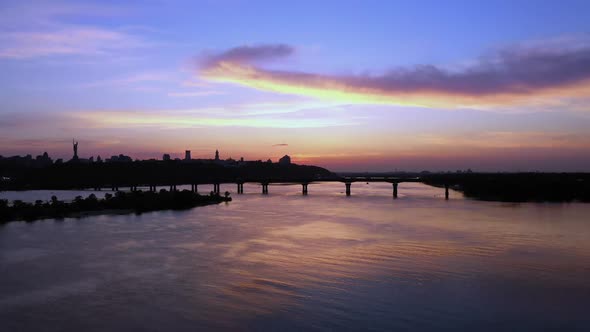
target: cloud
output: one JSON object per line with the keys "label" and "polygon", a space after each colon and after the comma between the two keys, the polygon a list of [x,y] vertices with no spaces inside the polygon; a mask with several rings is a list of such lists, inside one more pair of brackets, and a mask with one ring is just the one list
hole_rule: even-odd
{"label": "cloud", "polygon": [[238,84],[261,90],[327,99],[350,103],[387,104],[433,107],[483,107],[499,105],[513,105],[539,102],[539,98],[549,98],[582,97],[590,93],[590,41],[582,38],[512,46],[501,49],[493,54],[482,57],[459,69],[451,69],[429,64],[391,70],[379,75],[334,75],[284,70],[265,69],[258,64],[264,61],[281,59],[293,54],[294,48],[282,44],[274,45],[244,46],[231,49],[216,55],[210,55],[201,61],[200,74],[205,79]]}
{"label": "cloud", "polygon": [[82,17],[111,17],[131,12],[129,8],[124,8],[120,4],[115,7],[104,3],[91,3],[79,1],[59,1],[30,0],[32,1],[20,2],[16,1],[12,2],[4,2],[0,4],[0,28],[10,29],[19,28],[26,28],[36,30],[44,28],[51,28],[62,23],[61,22],[74,20]]}
{"label": "cloud", "polygon": [[2,128],[2,133],[10,132],[15,133],[21,133],[29,129],[36,131],[40,131],[47,127],[48,122],[56,125],[54,126],[59,128],[59,124],[66,125],[70,124],[70,119],[65,114],[52,114],[41,112],[13,112],[9,111],[1,113],[3,118],[0,122],[0,128]]}
{"label": "cloud", "polygon": [[565,148],[571,148],[586,149],[590,148],[590,135],[581,133],[546,131],[472,131],[453,134],[439,135],[441,134],[417,134],[412,137],[412,143],[407,143],[417,146],[430,147],[433,149],[432,154],[436,154],[439,148],[444,147],[448,150],[453,148],[457,151],[476,150],[482,148],[512,149],[525,148],[552,148],[556,149]]}
{"label": "cloud", "polygon": [[259,61],[270,60],[291,55],[294,53],[295,49],[289,45],[283,44],[268,44],[270,45],[248,46],[241,46],[233,48],[219,54],[206,56],[204,59],[206,66],[214,66],[220,63],[226,62],[237,63],[255,63]]}
{"label": "cloud", "polygon": [[125,31],[124,27],[119,29],[100,27],[87,24],[72,24],[68,18],[77,17],[116,15],[116,9],[102,6],[59,3],[51,6],[42,2],[34,5],[0,8],[0,39],[0,58],[25,59],[53,56],[78,55],[91,56],[112,55],[121,51],[144,47],[152,45],[139,36]]}
{"label": "cloud", "polygon": [[211,90],[204,90],[206,91],[186,92],[170,92],[166,95],[172,97],[200,97],[216,95],[221,95],[225,93],[221,91]]}
{"label": "cloud", "polygon": [[3,33],[0,39],[0,57],[21,59],[26,58],[32,58],[45,56],[74,55],[80,55],[93,56],[108,55],[119,50],[143,47],[150,45],[135,36],[112,30],[90,27],[70,27],[53,31],[41,32],[43,31]]}
{"label": "cloud", "polygon": [[280,143],[278,144],[273,144],[272,147],[284,147],[289,145],[285,143]]}
{"label": "cloud", "polygon": [[154,82],[158,82],[173,81],[174,79],[172,72],[160,71],[147,71],[145,72],[139,72],[131,74],[124,76],[120,76],[115,78],[96,81],[82,84],[79,84],[76,86],[83,87],[117,86],[128,85],[132,85],[138,83]]}
{"label": "cloud", "polygon": [[225,117],[221,114],[217,115],[209,114],[208,110],[173,110],[145,111],[87,111],[70,114],[71,118],[88,128],[118,129],[131,128],[149,128],[172,129],[192,128],[221,127],[266,128],[281,128],[285,129],[304,128],[321,128],[356,125],[356,119],[337,119],[330,117],[295,118],[291,117],[266,115],[253,115]]}

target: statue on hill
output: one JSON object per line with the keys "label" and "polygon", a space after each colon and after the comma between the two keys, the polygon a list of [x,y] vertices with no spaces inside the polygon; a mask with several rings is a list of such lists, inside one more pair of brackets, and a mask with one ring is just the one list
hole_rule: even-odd
{"label": "statue on hill", "polygon": [[73,142],[73,149],[74,153],[73,160],[78,160],[78,142],[75,142],[73,138],[72,144]]}

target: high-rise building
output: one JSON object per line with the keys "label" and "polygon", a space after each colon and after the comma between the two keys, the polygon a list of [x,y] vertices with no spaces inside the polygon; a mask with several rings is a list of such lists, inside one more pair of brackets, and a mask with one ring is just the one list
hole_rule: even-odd
{"label": "high-rise building", "polygon": [[219,154],[218,150],[216,150],[215,155],[215,160],[218,161],[220,160]]}
{"label": "high-rise building", "polygon": [[165,161],[170,161],[171,159],[170,155],[168,154],[163,154],[162,160],[163,159]]}
{"label": "high-rise building", "polygon": [[190,150],[186,150],[185,153],[185,160],[191,160],[191,152]]}

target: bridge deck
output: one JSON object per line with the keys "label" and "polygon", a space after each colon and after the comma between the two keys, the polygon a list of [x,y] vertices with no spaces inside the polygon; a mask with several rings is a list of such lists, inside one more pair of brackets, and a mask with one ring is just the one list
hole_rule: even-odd
{"label": "bridge deck", "polygon": [[276,183],[287,184],[291,183],[296,184],[312,183],[331,182],[349,183],[360,182],[374,182],[397,183],[410,182],[419,183],[424,181],[419,178],[399,178],[377,177],[373,177],[369,178],[365,177],[345,177],[347,178],[319,179],[292,179],[288,180],[282,179],[249,179],[227,180],[222,180],[205,182],[201,182],[198,184],[210,184],[219,183],[223,184],[230,183],[264,183],[269,184]]}

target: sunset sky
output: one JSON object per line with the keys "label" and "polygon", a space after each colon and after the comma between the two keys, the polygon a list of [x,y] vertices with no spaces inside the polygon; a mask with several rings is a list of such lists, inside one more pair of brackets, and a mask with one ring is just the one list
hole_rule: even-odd
{"label": "sunset sky", "polygon": [[211,158],[218,148],[222,158],[273,159],[289,154],[295,163],[320,165],[335,171],[451,170],[471,168],[480,171],[590,171],[590,1],[217,1],[4,1],[0,2],[0,156],[49,153],[53,158],[71,158],[73,137],[78,140],[80,157],[125,153],[135,158],[161,158],[164,152],[180,158],[188,148],[194,158]]}

